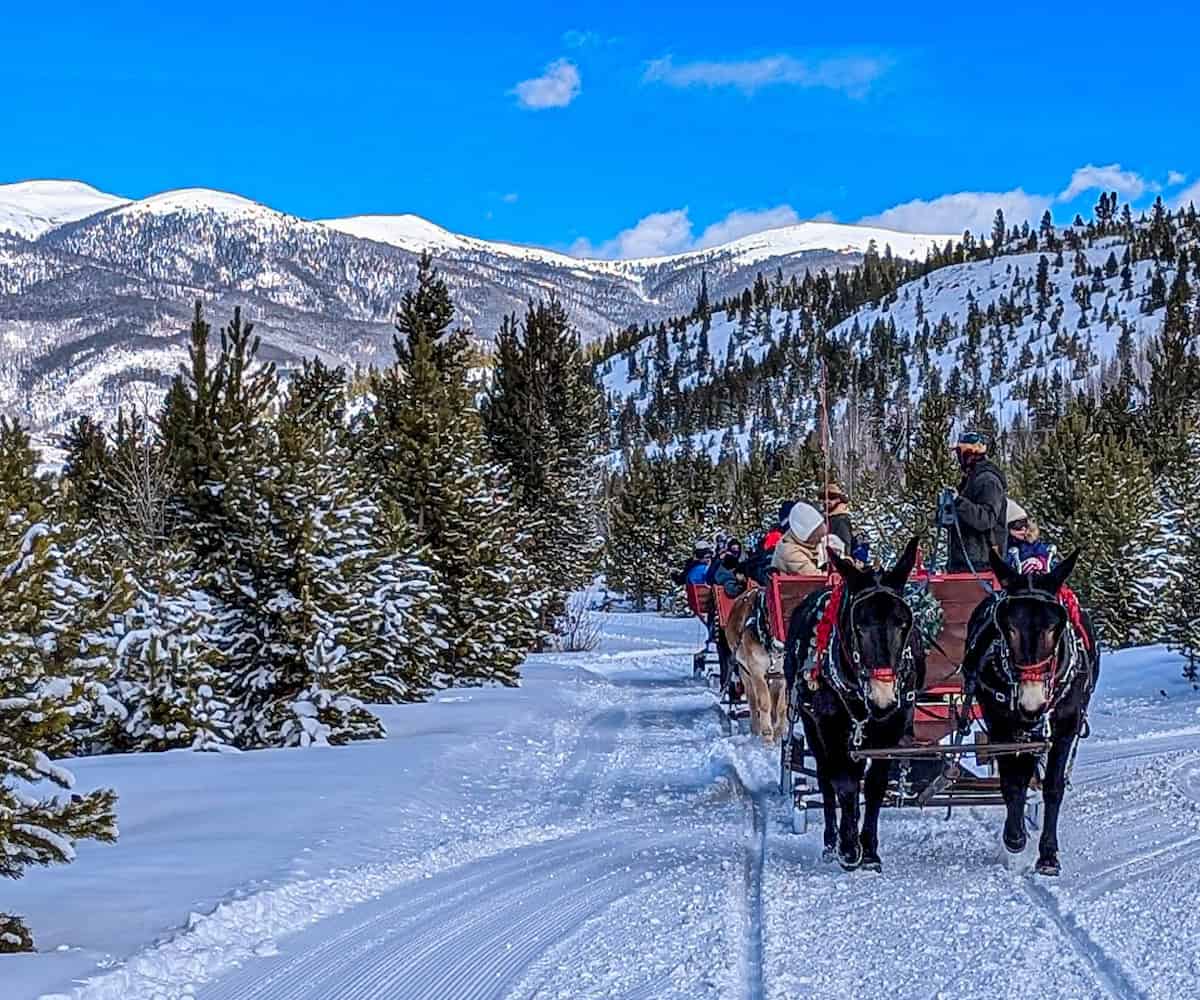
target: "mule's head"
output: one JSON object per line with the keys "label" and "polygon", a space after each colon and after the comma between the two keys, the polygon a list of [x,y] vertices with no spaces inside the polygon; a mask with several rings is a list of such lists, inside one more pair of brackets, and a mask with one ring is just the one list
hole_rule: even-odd
{"label": "mule's head", "polygon": [[903,596],[903,590],[916,561],[918,539],[913,538],[893,567],[885,571],[861,569],[852,562],[832,553],[833,565],[846,584],[838,617],[843,650],[842,664],[849,682],[857,686],[864,702],[873,714],[887,714],[896,708],[915,668],[909,648],[914,618]]}
{"label": "mule's head", "polygon": [[1000,660],[1008,681],[1017,685],[1017,710],[1028,719],[1036,719],[1044,712],[1051,696],[1059,664],[1060,644],[1068,624],[1067,613],[1056,597],[1074,568],[1079,554],[1078,549],[1046,574],[1024,575],[1013,569],[993,550],[990,557],[991,567],[1006,595],[996,609],[996,625],[1008,655]]}

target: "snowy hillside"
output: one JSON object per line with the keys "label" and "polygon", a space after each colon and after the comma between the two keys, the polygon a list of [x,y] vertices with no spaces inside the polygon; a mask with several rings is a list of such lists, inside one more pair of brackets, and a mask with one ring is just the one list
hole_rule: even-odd
{"label": "snowy hillside", "polygon": [[217,326],[240,304],[261,334],[267,353],[286,368],[313,354],[335,363],[376,363],[388,355],[395,305],[414,279],[418,254],[430,251],[448,282],[462,322],[483,339],[494,337],[503,316],[551,293],[560,297],[585,339],[599,338],[630,323],[669,317],[691,306],[704,273],[714,296],[741,291],[761,268],[796,276],[817,268],[844,269],[857,263],[869,244],[891,245],[898,256],[919,256],[945,239],[806,222],[675,257],[628,261],[583,260],[550,250],[493,242],[454,234],[416,216],[367,216],[313,223],[231,193],[200,189],[171,191],[130,202],[73,182],[32,182],[0,188],[0,407],[43,431],[61,427],[79,413],[110,417],[132,382],[161,386],[183,344],[193,301],[202,298]]}
{"label": "snowy hillside", "polygon": [[[1134,259],[1130,239],[1113,235],[1089,240],[1079,233],[1079,248],[1010,253],[938,267],[840,316],[835,313],[823,339],[832,361],[831,401],[840,413],[850,400],[883,416],[908,409],[934,383],[965,404],[981,396],[998,426],[1006,426],[1031,408],[1030,393],[1051,385],[1059,393],[1095,382],[1122,357],[1136,366],[1146,342],[1162,328],[1168,290],[1178,270],[1179,260]],[[684,436],[716,459],[722,445],[744,449],[751,437],[778,442],[800,439],[814,424],[821,318],[798,290],[774,285],[768,302],[714,309],[706,336],[698,318],[672,323],[602,361],[599,370],[621,447],[638,442],[661,445]],[[1196,237],[1181,228],[1178,238],[1184,263]]]}
{"label": "snowy hillside", "polygon": [[88,758],[71,763],[81,789],[113,784],[120,794],[122,836],[115,846],[82,843],[75,864],[37,871],[5,886],[5,905],[31,917],[42,952],[4,956],[4,1000],[158,1000],[263,1000],[533,998],[701,1000],[750,996],[766,1000],[953,997],[1177,999],[1194,995],[1200,895],[1190,871],[1200,831],[1200,696],[1180,679],[1178,658],[1155,647],[1109,655],[1062,814],[1062,879],[1043,880],[1000,863],[998,809],[885,811],[880,824],[884,874],[846,873],[821,860],[820,818],[806,835],[793,835],[776,784],[778,754],[746,736],[724,736],[712,694],[691,680],[691,653],[700,638],[696,621],[621,614],[607,616],[598,652],[530,657],[521,688],[451,689],[427,705],[386,708],[390,738],[346,747],[224,755],[183,752]]}

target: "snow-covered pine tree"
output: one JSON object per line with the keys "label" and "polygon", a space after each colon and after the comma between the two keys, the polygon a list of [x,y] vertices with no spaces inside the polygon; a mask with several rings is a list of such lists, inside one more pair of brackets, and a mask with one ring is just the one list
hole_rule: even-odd
{"label": "snow-covered pine tree", "polygon": [[64,481],[75,533],[92,539],[91,561],[108,572],[115,583],[107,621],[95,636],[112,651],[113,665],[105,680],[108,696],[122,710],[93,718],[83,748],[95,752],[162,750],[183,747],[212,750],[232,744],[227,708],[220,694],[222,658],[211,637],[214,621],[210,598],[200,590],[193,558],[180,537],[166,532],[166,507],[173,486],[163,449],[142,418],[122,412],[110,442],[102,428],[81,419],[68,439]]}
{"label": "snow-covered pine tree", "polygon": [[483,424],[493,455],[503,466],[525,529],[532,534],[530,558],[549,594],[543,610],[543,627],[548,627],[562,610],[567,593],[586,584],[595,570],[600,548],[597,535],[597,476],[600,400],[590,365],[584,359],[577,335],[557,298],[529,305],[523,320],[506,316],[499,333],[491,383],[482,410]]}
{"label": "snow-covered pine tree", "polygon": [[440,658],[436,683],[516,682],[521,661],[542,634],[538,622],[542,597],[537,568],[529,559],[530,539],[512,506],[499,468],[489,462],[470,372],[469,342],[463,332],[450,329],[455,315],[447,287],[425,254],[419,264],[417,286],[404,295],[397,315],[396,364],[372,377],[375,405],[364,417],[363,438],[371,481],[394,525],[406,525],[416,545],[426,554],[447,614],[440,633],[447,645]]}
{"label": "snow-covered pine tree", "polygon": [[1162,593],[1165,583],[1164,561],[1167,543],[1163,513],[1145,455],[1127,439],[1102,436],[1094,427],[1089,409],[1077,402],[1037,449],[1023,458],[1015,472],[1013,492],[1041,523],[1044,537],[1064,554],[1077,547],[1081,549],[1080,562],[1071,582],[1099,625],[1103,641],[1112,648],[1161,639],[1165,625]]}
{"label": "snow-covered pine tree", "polygon": [[272,504],[295,553],[289,567],[288,587],[299,601],[291,624],[298,629],[297,648],[307,650],[305,663],[318,664],[327,678],[336,666],[342,673],[341,687],[365,700],[391,702],[420,700],[427,695],[442,641],[437,638],[439,613],[431,572],[408,541],[388,522],[366,485],[345,418],[346,388],[344,371],[313,360],[292,378],[278,422],[281,474]]}
{"label": "snow-covered pine tree", "polygon": [[[93,595],[71,575],[62,550],[64,539],[52,516],[47,487],[35,478],[36,458],[25,431],[0,417],[0,509],[6,513],[0,521],[0,877],[18,878],[28,866],[70,862],[76,840],[115,841],[114,792],[103,790],[63,797],[56,792],[73,787],[72,774],[49,759],[71,745],[73,719],[90,712],[99,687],[87,677],[87,646],[77,614],[83,600]],[[33,949],[30,932],[18,917],[0,913],[0,953]],[[54,795],[40,795],[43,782],[56,786]]]}

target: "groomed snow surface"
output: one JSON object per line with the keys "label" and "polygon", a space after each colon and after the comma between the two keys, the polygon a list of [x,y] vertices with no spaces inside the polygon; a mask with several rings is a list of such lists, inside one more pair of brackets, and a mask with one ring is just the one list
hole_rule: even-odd
{"label": "groomed snow surface", "polygon": [[820,860],[820,819],[801,837],[787,832],[785,807],[775,792],[776,756],[748,736],[724,736],[712,695],[691,680],[690,655],[700,638],[697,622],[618,613],[606,617],[603,644],[596,653],[532,656],[520,690],[458,689],[427,705],[386,709],[390,739],[347,748],[218,755],[179,753],[86,759],[72,763],[80,789],[112,784],[120,793],[121,840],[117,846],[82,845],[75,865],[35,871],[4,889],[3,908],[27,915],[43,953],[0,959],[3,998],[252,1000],[727,998],[1179,998],[1200,996],[1200,883],[1200,698],[1180,679],[1179,660],[1159,648],[1110,655],[1063,814],[1063,878],[1048,881],[1000,863],[997,810],[885,813],[881,826],[884,873],[846,873]]}

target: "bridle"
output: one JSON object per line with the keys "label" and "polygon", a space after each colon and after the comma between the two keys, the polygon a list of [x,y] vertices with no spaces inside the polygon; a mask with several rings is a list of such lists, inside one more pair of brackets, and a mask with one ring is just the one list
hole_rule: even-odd
{"label": "bridle", "polygon": [[[992,610],[992,626],[996,635],[994,660],[998,666],[1003,687],[988,685],[985,672],[981,671],[979,679],[981,686],[990,693],[995,701],[1015,710],[1019,702],[1019,689],[1021,684],[1040,683],[1044,688],[1045,698],[1039,718],[1048,716],[1069,685],[1077,658],[1073,654],[1073,632],[1066,612],[1054,594],[1032,589],[1013,595],[1004,591],[996,601]],[[1005,630],[1000,624],[1000,615],[1010,601],[1027,601],[1038,602],[1050,607],[1062,618],[1059,636],[1048,656],[1028,663],[1017,663]],[[1067,655],[1067,669],[1060,673],[1064,651]]]}
{"label": "bridle", "polygon": [[[825,673],[853,723],[852,742],[856,748],[862,745],[864,728],[869,721],[884,721],[899,710],[902,704],[913,703],[916,692],[911,681],[916,671],[911,642],[913,623],[911,610],[900,592],[881,583],[876,584],[856,593],[844,602],[838,623],[839,641],[831,644],[829,659],[831,668]],[[855,618],[856,611],[866,600],[884,595],[905,611],[905,616],[898,664],[865,664]],[[869,697],[869,684],[873,681],[896,684],[896,701],[886,709],[879,709]],[[845,662],[847,654],[852,665],[853,678],[846,676],[849,671]],[[832,655],[834,645],[838,650],[837,656]],[[854,710],[861,706],[863,715]]]}

